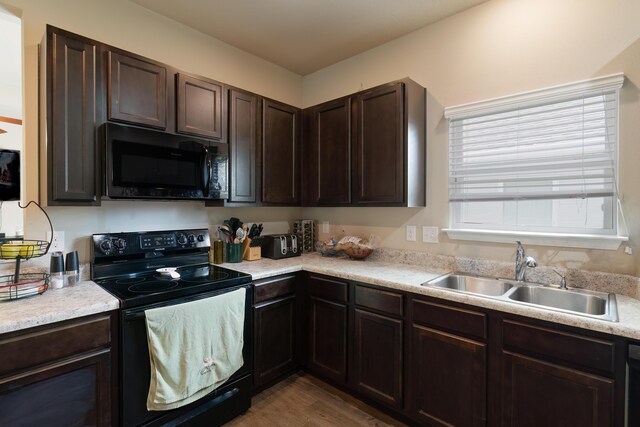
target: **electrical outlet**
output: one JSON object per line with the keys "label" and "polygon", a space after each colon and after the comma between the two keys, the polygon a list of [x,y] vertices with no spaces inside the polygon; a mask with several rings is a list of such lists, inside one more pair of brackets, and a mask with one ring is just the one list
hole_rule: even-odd
{"label": "electrical outlet", "polygon": [[409,241],[416,241],[416,234],[417,234],[415,225],[407,225],[406,228],[406,240]]}
{"label": "electrical outlet", "polygon": [[423,243],[439,243],[438,235],[439,231],[438,227],[428,226],[423,226],[422,229],[422,239]]}
{"label": "electrical outlet", "polygon": [[330,232],[329,227],[329,222],[327,221],[323,221],[322,224],[322,232],[324,233],[328,233]]}
{"label": "electrical outlet", "polygon": [[64,252],[65,248],[64,239],[64,231],[53,231],[53,240],[51,237],[51,232],[47,232],[47,241],[51,240],[51,244],[49,248],[49,252],[59,251]]}

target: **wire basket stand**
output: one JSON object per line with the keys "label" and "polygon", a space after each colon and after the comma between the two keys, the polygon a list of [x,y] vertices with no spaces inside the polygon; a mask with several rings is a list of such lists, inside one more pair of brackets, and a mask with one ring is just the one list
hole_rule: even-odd
{"label": "wire basket stand", "polygon": [[49,224],[51,232],[51,237],[49,241],[37,240],[20,240],[4,242],[0,246],[0,259],[11,260],[15,260],[15,269],[13,275],[0,276],[0,300],[9,300],[21,298],[34,295],[41,294],[48,288],[49,276],[47,273],[26,273],[21,276],[20,271],[21,261],[43,256],[47,253],[51,244],[53,237],[53,227],[50,218],[44,209],[36,201],[31,201],[23,207],[19,201],[17,206],[24,210],[32,204],[36,205],[44,214]]}

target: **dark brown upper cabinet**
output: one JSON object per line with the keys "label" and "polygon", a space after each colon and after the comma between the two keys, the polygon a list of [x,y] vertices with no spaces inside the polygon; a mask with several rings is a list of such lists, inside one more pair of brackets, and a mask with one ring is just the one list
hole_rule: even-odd
{"label": "dark brown upper cabinet", "polygon": [[426,206],[426,90],[410,79],[404,79],[306,109],[304,119],[305,131],[304,152],[305,172],[304,177],[305,195],[303,201],[304,206],[404,206],[411,207]]}
{"label": "dark brown upper cabinet", "polygon": [[303,205],[308,206],[326,206],[349,205],[351,200],[351,98],[347,97],[318,105],[304,111],[305,137],[304,145],[305,183],[305,191],[303,195]]}
{"label": "dark brown upper cabinet", "polygon": [[301,174],[300,170],[301,160],[301,109],[268,99],[263,99],[262,108],[262,134],[261,147],[262,161],[261,165],[262,203],[265,204],[295,206],[301,204]]}
{"label": "dark brown upper cabinet", "polygon": [[228,94],[229,104],[228,112],[229,116],[230,182],[229,202],[252,203],[258,203],[258,195],[257,190],[259,183],[258,177],[259,173],[257,157],[258,153],[259,107],[259,99],[257,95],[236,89],[230,89]]}
{"label": "dark brown upper cabinet", "polygon": [[161,64],[148,61],[128,54],[108,51],[108,120],[123,122],[161,129],[167,129],[167,68]]}
{"label": "dark brown upper cabinet", "polygon": [[224,109],[226,107],[223,84],[212,80],[192,77],[184,74],[178,73],[176,77],[177,88],[176,92],[177,132],[193,135],[220,141],[225,141],[225,129],[226,125]]}
{"label": "dark brown upper cabinet", "polygon": [[47,184],[41,187],[47,192],[43,196],[49,205],[99,205],[100,169],[96,160],[96,121],[99,113],[98,102],[100,98],[100,59],[96,44],[89,40],[47,25],[46,35],[41,46],[41,69],[40,73],[41,87],[40,141],[47,154]]}
{"label": "dark brown upper cabinet", "polygon": [[371,206],[425,206],[426,192],[425,152],[426,92],[424,88],[409,79],[380,86],[361,93],[355,98],[353,109],[356,126],[353,134],[352,191],[354,205]]}

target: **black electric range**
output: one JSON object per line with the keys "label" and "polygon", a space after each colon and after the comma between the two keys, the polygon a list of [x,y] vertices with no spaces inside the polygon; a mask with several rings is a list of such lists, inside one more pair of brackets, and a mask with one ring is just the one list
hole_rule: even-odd
{"label": "black electric range", "polygon": [[[206,229],[96,234],[92,236],[91,279],[120,300],[119,343],[119,424],[124,427],[133,426],[157,427],[169,425],[200,426],[215,426],[223,424],[248,409],[251,402],[253,328],[252,309],[253,295],[250,275],[208,264],[209,234]],[[242,288],[246,290],[245,302],[243,364],[225,383],[204,397],[183,407],[167,411],[147,411],[146,402],[150,381],[150,367],[144,311],[154,308],[186,303],[195,300],[216,297]],[[174,266],[179,277],[174,278],[155,270]]]}
{"label": "black electric range", "polygon": [[[209,230],[203,229],[152,232],[140,232],[97,234],[92,235],[92,250],[91,277],[96,283],[115,296],[121,301],[121,308],[135,307],[174,299],[251,282],[251,275],[208,264],[208,251],[210,247]],[[175,279],[168,275],[159,273],[155,270],[174,266],[180,277]]]}

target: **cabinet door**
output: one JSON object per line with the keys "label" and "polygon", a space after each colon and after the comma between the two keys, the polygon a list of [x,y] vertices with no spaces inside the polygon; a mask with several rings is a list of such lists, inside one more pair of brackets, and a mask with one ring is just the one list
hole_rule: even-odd
{"label": "cabinet door", "polygon": [[166,114],[167,102],[167,95],[166,68],[162,66],[119,53],[109,52],[108,83],[109,81],[108,114],[108,120],[137,124],[155,128],[165,129],[167,124]]}
{"label": "cabinet door", "polygon": [[309,346],[308,363],[311,370],[328,378],[341,383],[346,383],[347,355],[347,305],[310,297],[309,302]]}
{"label": "cabinet door", "polygon": [[97,198],[95,149],[96,145],[96,93],[97,88],[96,67],[96,46],[86,41],[54,33],[49,33],[49,45],[47,53],[47,69],[51,71],[47,78],[48,93],[50,109],[47,122],[48,135],[47,148],[49,163],[49,186],[48,197],[50,204],[64,204],[68,202],[78,204],[78,202],[95,204]]}
{"label": "cabinet door", "polygon": [[309,196],[308,205],[329,206],[351,204],[351,98],[344,98],[314,107],[311,111],[311,131],[310,140],[306,143],[311,144],[309,148],[310,159],[305,159],[305,167],[309,168],[310,175]]}
{"label": "cabinet door", "polygon": [[54,427],[81,426],[111,426],[110,350],[106,349],[11,376],[0,379],[0,407],[4,408],[0,413],[0,425],[9,426],[39,427],[44,426]]}
{"label": "cabinet door", "polygon": [[199,79],[182,74],[177,74],[177,88],[176,92],[177,102],[177,132],[199,136],[219,141],[224,139],[224,113],[225,103],[223,99],[223,84],[213,81]]}
{"label": "cabinet door", "polygon": [[503,350],[502,367],[502,426],[573,426],[592,427],[613,425],[613,409],[614,381],[609,379],[585,373]]}
{"label": "cabinet door", "polygon": [[300,179],[300,163],[301,159],[300,146],[300,127],[301,117],[300,110],[295,107],[269,100],[264,100],[262,114],[263,118],[262,127],[262,202],[269,204],[292,205],[299,205],[301,192]]}
{"label": "cabinet door", "polygon": [[353,192],[354,202],[358,204],[401,204],[404,200],[404,144],[403,83],[398,83],[380,87],[363,93],[356,98],[357,125],[356,140],[354,146],[354,153]]}
{"label": "cabinet door", "polygon": [[229,114],[230,173],[230,189],[229,202],[257,203],[257,171],[258,113],[258,99],[256,95],[232,89],[229,93]]}
{"label": "cabinet door", "polygon": [[254,312],[255,340],[255,351],[254,361],[255,365],[254,376],[254,388],[265,384],[294,369],[297,364],[295,331],[296,333],[296,299],[295,294],[281,299],[270,301],[257,305]]}
{"label": "cabinet door", "polygon": [[411,366],[409,376],[412,391],[411,412],[415,418],[430,425],[443,426],[481,426],[486,424],[486,374],[485,370],[486,352],[486,345],[469,339],[414,324],[412,335]]}
{"label": "cabinet door", "polygon": [[355,385],[360,392],[376,400],[397,408],[402,408],[402,363],[403,357],[402,322],[403,321],[357,309],[355,313],[354,360],[353,372]]}

